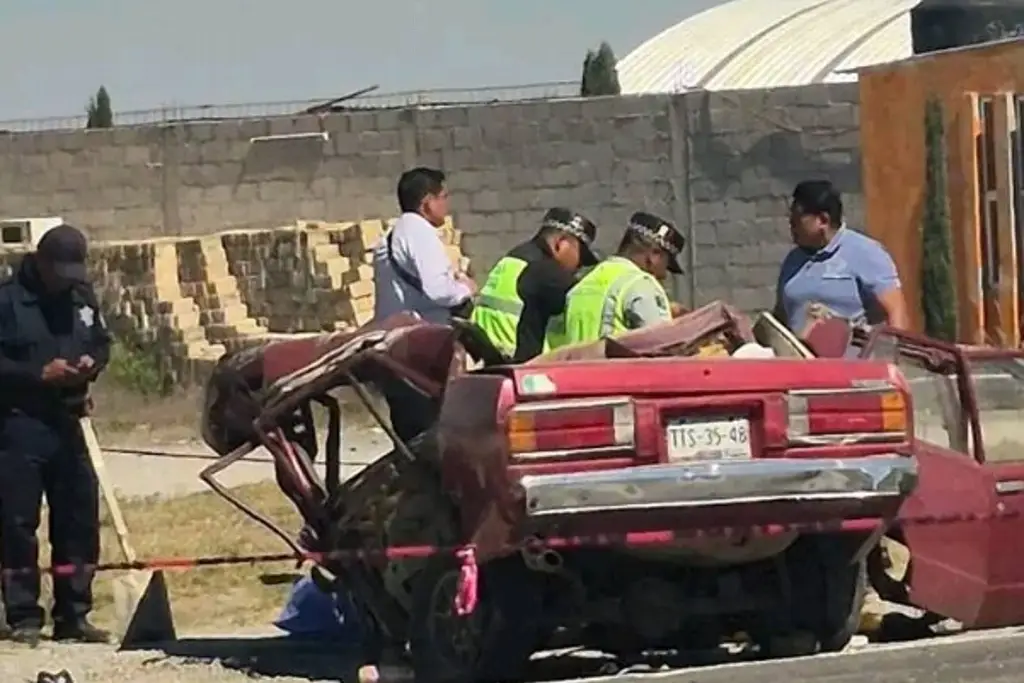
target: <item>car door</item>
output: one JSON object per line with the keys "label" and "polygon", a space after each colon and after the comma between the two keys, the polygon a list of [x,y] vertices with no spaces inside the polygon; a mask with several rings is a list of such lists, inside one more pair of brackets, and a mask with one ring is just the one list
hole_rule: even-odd
{"label": "car door", "polygon": [[909,593],[912,604],[973,626],[984,616],[989,600],[988,564],[990,528],[987,520],[993,501],[991,476],[974,456],[972,428],[965,405],[966,382],[961,379],[962,360],[956,349],[892,331],[874,335],[864,350],[863,356],[893,361],[904,374],[912,392],[919,473],[918,485],[899,510],[899,530],[910,552]]}
{"label": "car door", "polygon": [[988,592],[974,626],[1002,626],[1024,624],[1024,563],[1021,559],[1020,547],[1024,540],[1024,355],[1019,352],[975,349],[965,352],[967,376],[970,380],[973,407],[976,411],[979,436],[975,449],[985,475],[985,484],[989,489],[991,500],[988,520],[985,525],[988,529],[987,574]]}

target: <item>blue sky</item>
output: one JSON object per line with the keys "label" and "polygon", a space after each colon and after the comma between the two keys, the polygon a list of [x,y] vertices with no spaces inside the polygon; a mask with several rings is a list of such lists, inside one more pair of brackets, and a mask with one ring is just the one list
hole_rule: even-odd
{"label": "blue sky", "polygon": [[377,83],[382,91],[514,84],[577,79],[585,50],[607,39],[620,57],[658,31],[721,0],[429,0],[293,0],[284,3],[267,0],[134,0],[4,0],[0,5],[0,94],[0,120],[81,114],[88,99],[101,83],[107,86],[117,111],[176,105],[282,101],[335,96]]}

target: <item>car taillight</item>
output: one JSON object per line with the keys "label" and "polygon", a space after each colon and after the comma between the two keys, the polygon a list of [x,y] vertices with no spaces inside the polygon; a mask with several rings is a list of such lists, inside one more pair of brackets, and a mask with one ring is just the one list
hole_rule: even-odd
{"label": "car taillight", "polygon": [[513,407],[506,416],[506,431],[511,455],[517,459],[533,459],[567,457],[598,457],[620,453],[633,447],[635,443],[635,416],[633,401],[627,397],[563,400],[532,403]]}
{"label": "car taillight", "polygon": [[906,394],[894,387],[872,388],[824,390],[797,390],[787,393],[788,423],[787,436],[790,444],[818,446],[836,444],[886,442],[899,442],[907,439],[911,428],[910,407]]}

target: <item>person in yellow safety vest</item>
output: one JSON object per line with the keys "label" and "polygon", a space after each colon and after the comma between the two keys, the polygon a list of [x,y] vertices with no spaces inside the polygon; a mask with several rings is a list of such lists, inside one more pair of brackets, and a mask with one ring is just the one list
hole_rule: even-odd
{"label": "person in yellow safety vest", "polygon": [[515,362],[523,362],[544,352],[548,325],[557,328],[561,322],[567,292],[575,283],[574,273],[582,266],[591,266],[598,262],[592,247],[597,227],[583,216],[565,208],[551,208],[543,217],[540,229],[532,239],[515,247],[494,266],[475,301],[471,320],[482,329],[495,347]]}
{"label": "person in yellow safety vest", "polygon": [[656,323],[671,320],[675,311],[661,282],[671,273],[683,273],[677,260],[685,245],[685,237],[669,222],[649,213],[637,212],[631,218],[616,255],[602,262],[577,283],[570,293],[566,305],[564,339],[553,342],[552,346],[590,342]]}

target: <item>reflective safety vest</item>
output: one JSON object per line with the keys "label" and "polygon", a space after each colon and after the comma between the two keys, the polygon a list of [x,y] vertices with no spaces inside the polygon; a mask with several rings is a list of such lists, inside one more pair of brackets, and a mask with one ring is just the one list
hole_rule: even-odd
{"label": "reflective safety vest", "polygon": [[569,344],[566,333],[566,319],[564,313],[560,315],[550,317],[547,325],[543,353]]}
{"label": "reflective safety vest", "polygon": [[490,272],[485,283],[474,302],[474,307],[470,320],[483,330],[492,344],[505,355],[510,357],[514,354],[517,343],[517,327],[523,307],[523,303],[518,294],[517,287],[519,277],[528,264],[524,259],[507,256],[499,261]]}
{"label": "reflective safety vest", "polygon": [[565,344],[574,344],[594,342],[604,337],[620,334],[630,329],[626,320],[624,306],[630,289],[644,280],[648,280],[667,301],[667,296],[661,284],[652,276],[627,259],[619,257],[612,257],[600,263],[577,283],[569,293],[565,316]]}

